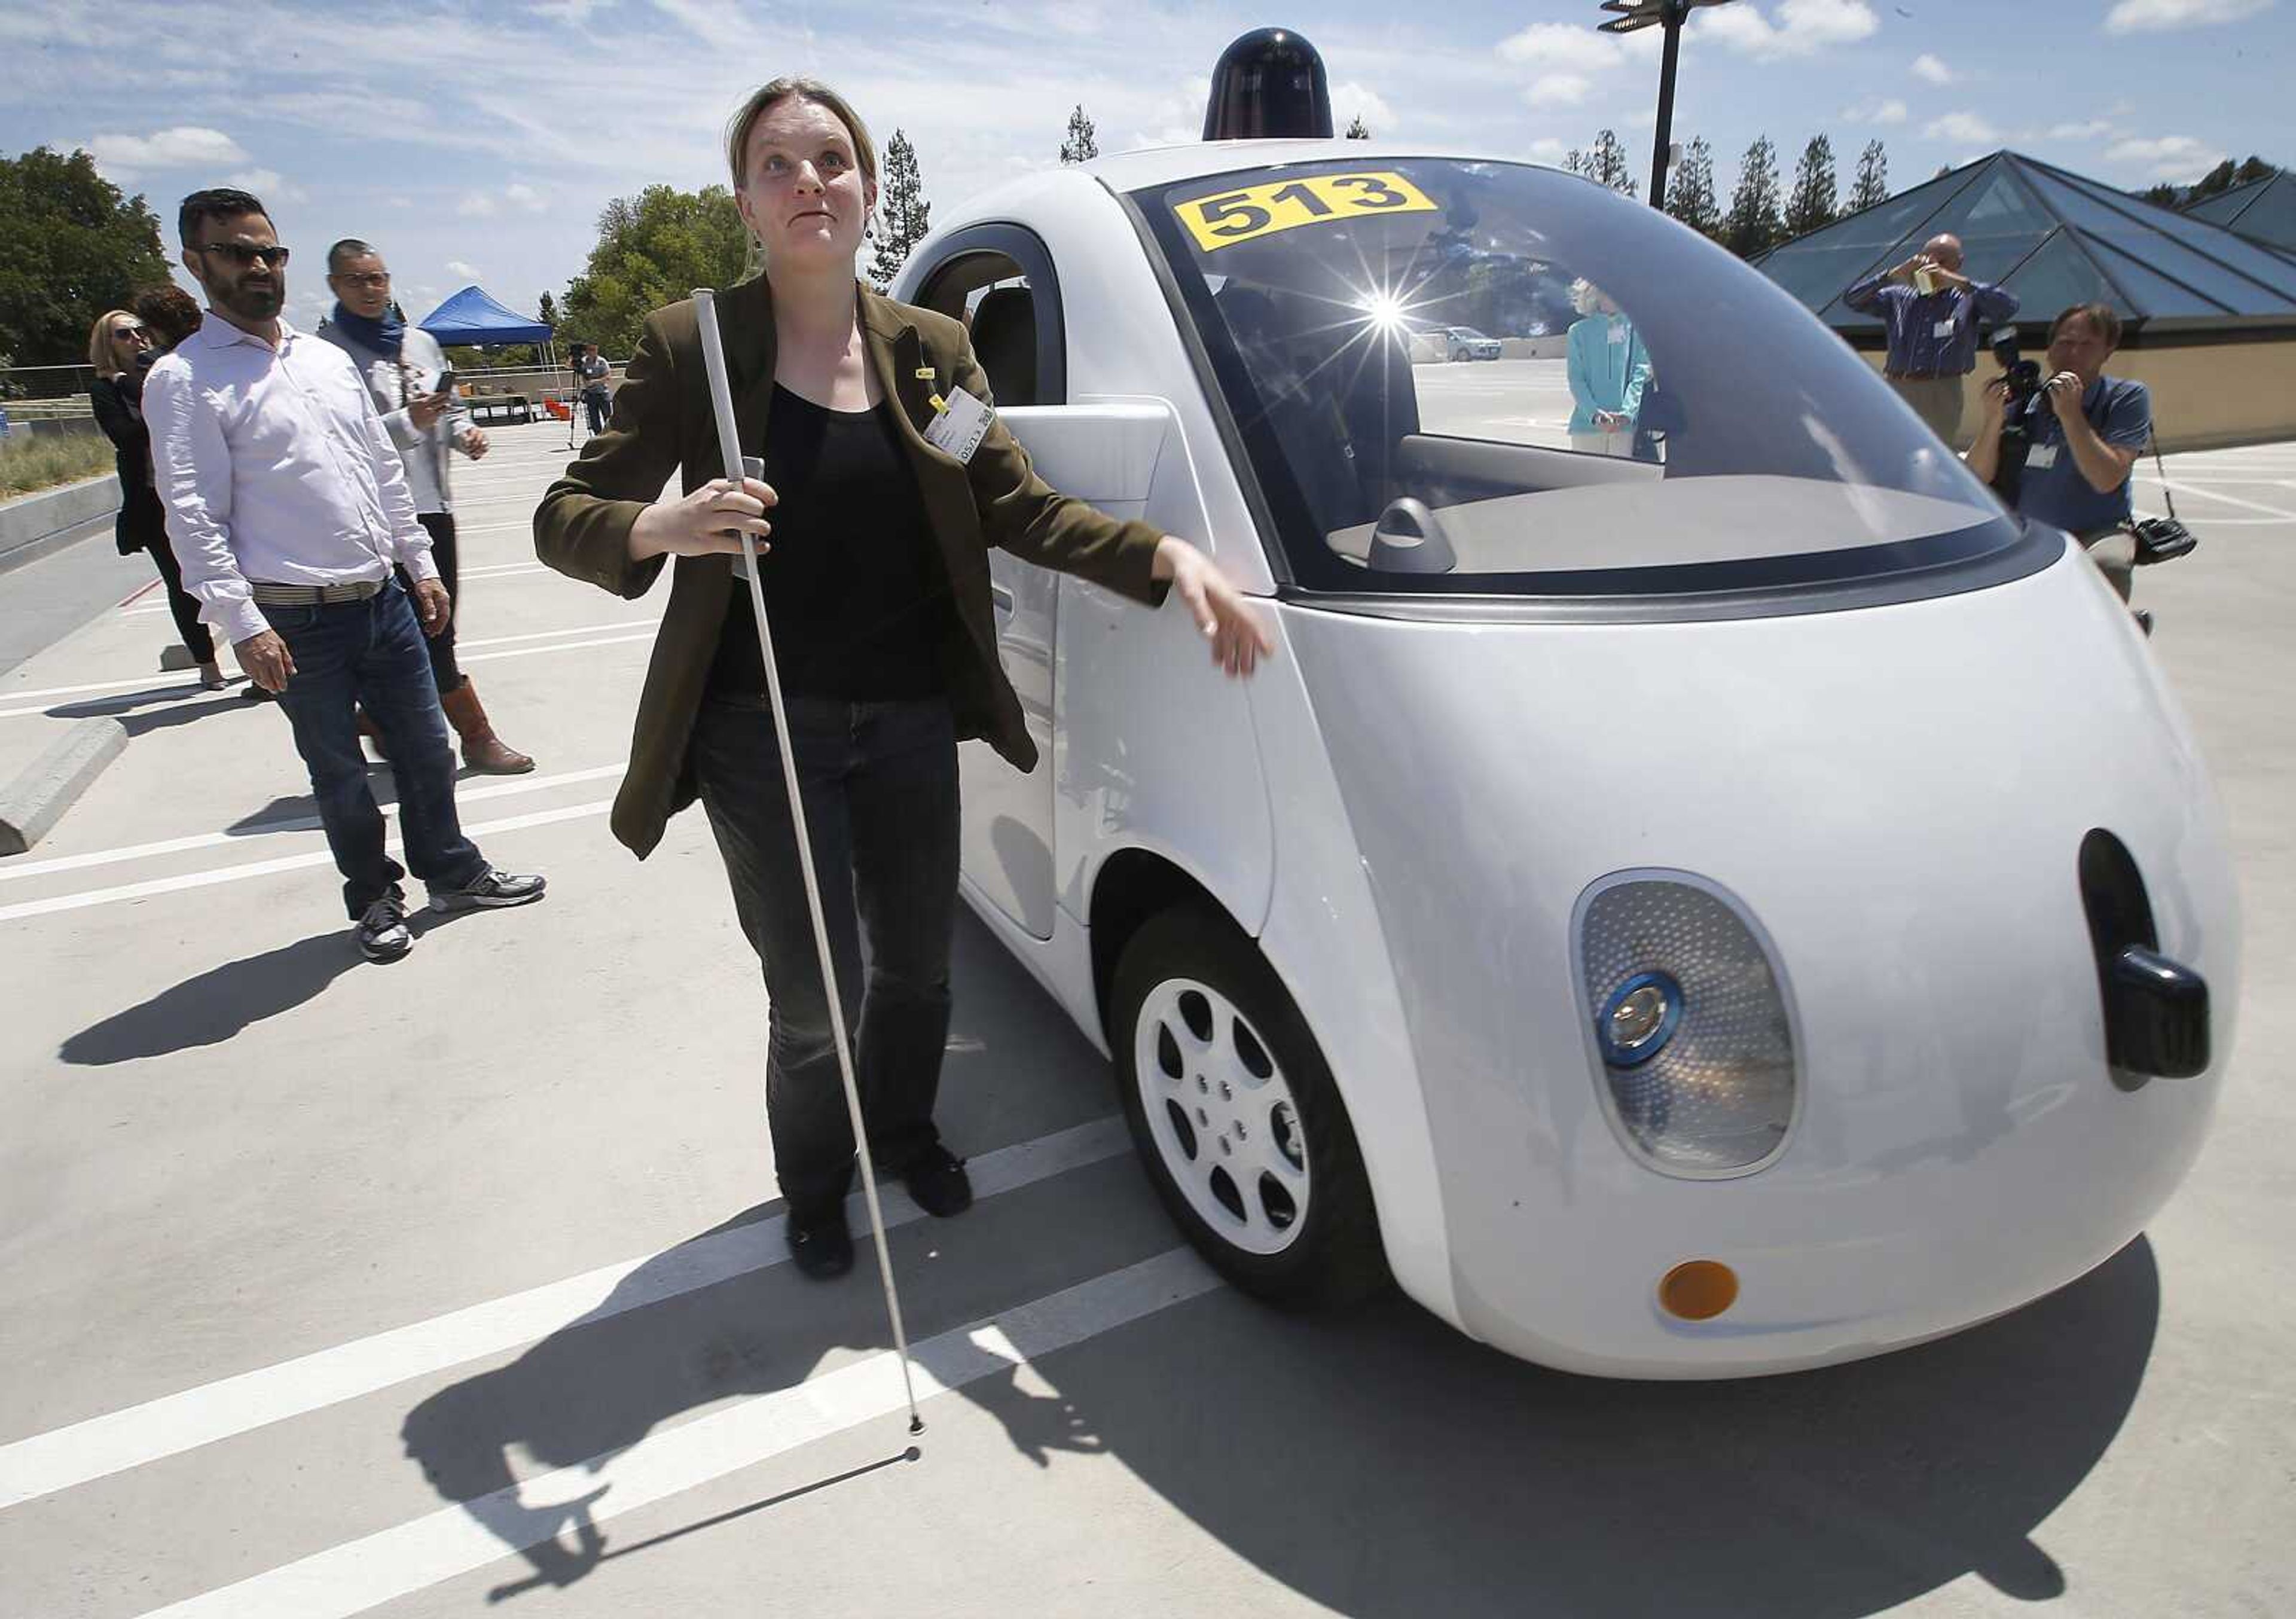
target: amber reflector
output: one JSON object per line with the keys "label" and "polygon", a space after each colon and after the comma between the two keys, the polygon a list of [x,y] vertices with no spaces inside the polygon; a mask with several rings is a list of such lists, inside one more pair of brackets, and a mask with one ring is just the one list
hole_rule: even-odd
{"label": "amber reflector", "polygon": [[1690,1320],[1709,1320],[1726,1311],[1736,1300],[1740,1286],[1733,1270],[1718,1262],[1700,1260],[1683,1262],[1666,1274],[1658,1287],[1661,1307],[1677,1317]]}

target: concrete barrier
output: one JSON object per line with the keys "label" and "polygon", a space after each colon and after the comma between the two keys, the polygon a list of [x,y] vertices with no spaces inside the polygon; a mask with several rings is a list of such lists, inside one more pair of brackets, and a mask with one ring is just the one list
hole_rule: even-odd
{"label": "concrete barrier", "polygon": [[92,532],[97,524],[108,525],[121,504],[117,475],[106,473],[99,477],[18,497],[0,505],[0,573],[28,563]]}
{"label": "concrete barrier", "polygon": [[127,732],[118,719],[100,717],[82,719],[0,793],[0,857],[29,851],[127,745]]}

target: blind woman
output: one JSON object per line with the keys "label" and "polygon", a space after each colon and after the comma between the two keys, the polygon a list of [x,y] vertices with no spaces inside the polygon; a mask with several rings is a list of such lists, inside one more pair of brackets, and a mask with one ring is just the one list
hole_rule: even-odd
{"label": "blind woman", "polygon": [[[675,556],[671,593],[639,703],[629,766],[611,818],[616,835],[643,859],[671,815],[699,797],[723,858],[741,926],[760,958],[768,995],[767,1109],[791,1255],[805,1275],[835,1276],[851,1266],[844,1206],[854,1152],[746,584],[731,571],[742,530],[759,539],[761,581],[793,751],[873,1155],[931,1214],[952,1216],[971,1204],[965,1168],[941,1141],[931,1117],[951,1007],[948,969],[957,896],[959,739],[980,737],[1023,770],[1037,763],[1016,698],[996,658],[988,547],[1093,580],[1151,608],[1174,590],[1230,676],[1247,676],[1274,645],[1255,612],[1215,564],[1190,543],[1058,495],[1036,475],[1018,441],[995,419],[966,463],[928,447],[923,433],[963,394],[994,402],[960,322],[879,296],[855,267],[878,193],[878,158],[863,122],[840,95],[818,81],[782,78],[753,93],[728,125],[727,154],[738,208],[764,269],[718,300],[742,451],[763,460],[763,480],[724,478],[693,303],[649,316],[603,431],[548,492],[536,515],[537,553],[556,569],[632,599],[645,594]],[[656,498],[674,472],[684,493]]]}
{"label": "blind woman", "polygon": [[140,317],[125,310],[111,310],[96,318],[90,335],[89,363],[96,376],[89,390],[95,419],[113,446],[122,501],[115,522],[116,547],[122,556],[148,552],[161,579],[179,636],[196,663],[203,688],[220,691],[227,683],[219,668],[211,631],[200,619],[198,603],[186,593],[165,530],[165,508],[155,489],[149,431],[142,414],[143,377],[154,354],[152,335]]}

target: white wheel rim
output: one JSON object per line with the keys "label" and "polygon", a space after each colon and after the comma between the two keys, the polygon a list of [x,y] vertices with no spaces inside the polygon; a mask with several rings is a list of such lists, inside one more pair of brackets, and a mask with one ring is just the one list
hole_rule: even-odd
{"label": "white wheel rim", "polygon": [[1297,1102],[1266,1042],[1224,993],[1199,981],[1175,977],[1157,984],[1142,1005],[1134,1032],[1134,1071],[1149,1130],[1165,1169],[1197,1215],[1227,1244],[1247,1253],[1268,1256],[1287,1249],[1305,1227],[1310,1196],[1308,1146]]}

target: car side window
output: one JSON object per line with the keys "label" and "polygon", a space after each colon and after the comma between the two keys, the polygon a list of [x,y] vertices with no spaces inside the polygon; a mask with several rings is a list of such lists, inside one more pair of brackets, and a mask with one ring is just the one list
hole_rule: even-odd
{"label": "car side window", "polygon": [[987,226],[957,233],[919,283],[915,301],[966,325],[974,353],[1000,408],[1065,403],[1065,366],[1058,292],[1048,255],[1034,234],[1012,226]]}

